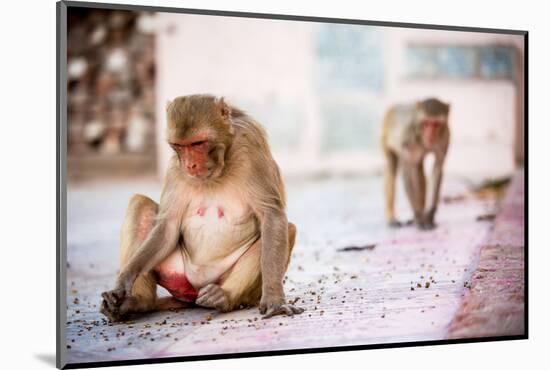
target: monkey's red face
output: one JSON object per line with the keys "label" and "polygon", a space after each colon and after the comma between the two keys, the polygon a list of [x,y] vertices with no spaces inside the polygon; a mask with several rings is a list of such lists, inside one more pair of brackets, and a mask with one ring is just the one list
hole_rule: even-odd
{"label": "monkey's red face", "polygon": [[430,147],[436,142],[438,138],[442,128],[445,123],[445,119],[440,117],[427,117],[422,120],[422,138],[424,145]]}
{"label": "monkey's red face", "polygon": [[210,157],[210,151],[212,148],[212,142],[203,136],[197,136],[184,140],[180,140],[169,143],[179,157],[182,170],[190,176],[201,180],[209,178],[212,173],[215,163]]}

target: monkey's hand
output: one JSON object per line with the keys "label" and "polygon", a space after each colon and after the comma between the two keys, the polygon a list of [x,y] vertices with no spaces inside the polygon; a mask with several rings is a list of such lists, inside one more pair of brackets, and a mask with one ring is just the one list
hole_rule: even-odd
{"label": "monkey's hand", "polygon": [[283,315],[292,316],[295,314],[301,314],[305,309],[298,307],[293,306],[295,305],[285,303],[284,295],[280,296],[267,296],[264,294],[261,299],[259,308],[260,312],[263,316],[263,320],[277,315]]}
{"label": "monkey's hand", "polygon": [[130,301],[133,284],[137,275],[123,270],[119,275],[116,282],[114,290],[107,291],[102,293],[103,300],[100,311],[113,321],[122,321],[123,317],[122,316],[126,314],[131,304],[125,302]]}
{"label": "monkey's hand", "polygon": [[210,308],[214,308],[221,312],[226,312],[230,311],[231,306],[227,295],[222,289],[219,285],[212,283],[207,285],[199,290],[197,298],[195,302],[197,305]]}
{"label": "monkey's hand", "polygon": [[133,307],[135,298],[128,295],[124,288],[116,288],[116,289],[104,292],[101,295],[103,299],[100,310],[100,312],[109,318],[113,322],[123,321],[127,315],[131,307]]}

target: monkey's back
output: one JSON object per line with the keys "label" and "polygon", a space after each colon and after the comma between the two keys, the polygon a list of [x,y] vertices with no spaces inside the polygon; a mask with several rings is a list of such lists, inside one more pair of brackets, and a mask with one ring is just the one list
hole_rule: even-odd
{"label": "monkey's back", "polygon": [[284,209],[286,204],[286,195],[283,180],[278,166],[272,155],[266,132],[262,125],[254,119],[242,111],[236,108],[232,108],[233,120],[235,131],[234,149],[231,154],[233,158],[232,162],[238,166],[237,170],[233,169],[230,171],[242,178],[247,178],[252,189],[263,189],[264,197],[257,197],[252,194],[261,205],[263,207],[279,209]]}

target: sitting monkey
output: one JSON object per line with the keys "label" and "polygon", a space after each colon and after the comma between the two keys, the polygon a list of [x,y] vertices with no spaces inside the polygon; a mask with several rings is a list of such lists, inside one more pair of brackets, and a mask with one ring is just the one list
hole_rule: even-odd
{"label": "sitting monkey", "polygon": [[[304,311],[286,302],[283,287],[283,280],[295,241],[296,227],[287,221],[285,210],[285,190],[279,169],[271,154],[264,129],[253,119],[241,110],[225,103],[223,99],[208,95],[192,95],[175,98],[167,107],[168,128],[167,133],[168,143],[173,150],[159,205],[144,195],[134,195],[130,200],[121,234],[121,269],[114,289],[103,293],[101,312],[113,321],[125,320],[129,314],[194,305],[212,308],[225,312],[239,307],[259,304],[260,312],[267,317],[280,314],[293,315]],[[158,298],[156,292],[157,283],[171,292],[172,297]]]}
{"label": "sitting monkey", "polygon": [[[434,218],[437,208],[443,171],[443,166],[450,139],[450,131],[448,125],[448,118],[450,105],[433,98],[431,98],[409,105],[396,105],[390,108],[385,116],[383,127],[382,144],[386,160],[385,179],[386,217],[390,226],[397,227],[402,225],[395,217],[394,209],[395,187],[395,181],[398,164],[402,167],[404,182],[407,195],[414,214],[414,223],[421,229],[431,229],[435,227]],[[435,161],[432,174],[428,188],[429,192],[428,205],[425,210],[426,190],[426,181],[424,173],[424,159],[428,153],[435,153]]]}

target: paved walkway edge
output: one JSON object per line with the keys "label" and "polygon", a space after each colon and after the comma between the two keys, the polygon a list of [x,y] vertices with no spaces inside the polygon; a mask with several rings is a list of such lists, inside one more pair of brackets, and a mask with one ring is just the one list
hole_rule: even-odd
{"label": "paved walkway edge", "polygon": [[525,329],[524,311],[525,305],[525,273],[524,266],[525,246],[524,231],[525,225],[524,216],[524,173],[522,169],[516,173],[501,204],[500,211],[495,220],[494,228],[481,248],[478,265],[472,276],[469,284],[464,284],[471,289],[465,297],[449,327],[448,339],[525,335]]}

